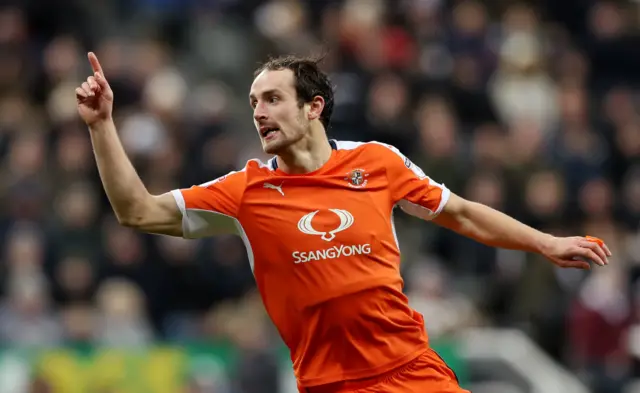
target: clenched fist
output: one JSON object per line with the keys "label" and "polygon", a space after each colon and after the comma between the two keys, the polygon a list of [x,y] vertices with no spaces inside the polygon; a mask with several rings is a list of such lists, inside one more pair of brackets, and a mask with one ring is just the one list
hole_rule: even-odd
{"label": "clenched fist", "polygon": [[93,71],[93,75],[88,77],[86,81],[79,87],[75,89],[79,115],[88,126],[96,125],[96,123],[110,119],[112,115],[114,95],[105,77],[99,61],[94,53],[90,51],[88,58]]}

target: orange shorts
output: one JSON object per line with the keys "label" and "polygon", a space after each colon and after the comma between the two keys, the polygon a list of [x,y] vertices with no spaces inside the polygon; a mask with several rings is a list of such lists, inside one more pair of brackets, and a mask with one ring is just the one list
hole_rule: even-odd
{"label": "orange shorts", "polygon": [[381,375],[361,380],[338,382],[325,385],[303,388],[299,387],[299,393],[410,393],[414,392],[425,393],[469,393],[469,391],[462,389],[459,385],[455,374],[435,351],[429,349],[415,359],[404,365]]}

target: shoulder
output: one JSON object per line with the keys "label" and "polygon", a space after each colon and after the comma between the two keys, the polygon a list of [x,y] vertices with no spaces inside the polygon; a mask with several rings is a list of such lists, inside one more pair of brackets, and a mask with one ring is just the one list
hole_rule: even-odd
{"label": "shoulder", "polygon": [[240,169],[232,171],[215,179],[200,184],[200,187],[209,187],[226,184],[239,186],[237,185],[245,184],[249,178],[263,176],[267,174],[273,170],[271,166],[272,162],[270,160],[266,162],[258,159],[251,159],[246,162],[244,167]]}
{"label": "shoulder", "polygon": [[423,179],[427,177],[420,167],[413,163],[409,157],[408,157],[397,148],[392,145],[376,141],[361,142],[345,141],[335,141],[338,150],[343,150],[360,151],[369,159],[381,164],[388,169],[398,173],[405,171],[409,171],[416,175],[418,178]]}
{"label": "shoulder", "polygon": [[265,162],[259,159],[252,159],[248,160],[243,170],[252,174],[267,174],[274,170],[275,157]]}
{"label": "shoulder", "polygon": [[335,143],[338,150],[353,151],[371,155],[377,158],[382,158],[384,159],[389,158],[393,160],[402,159],[403,161],[409,159],[398,149],[392,145],[376,141],[368,141],[364,142],[356,141],[337,141],[336,139]]}

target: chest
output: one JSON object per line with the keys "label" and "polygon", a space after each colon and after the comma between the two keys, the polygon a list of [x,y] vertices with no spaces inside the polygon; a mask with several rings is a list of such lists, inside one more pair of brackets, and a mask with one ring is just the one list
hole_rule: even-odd
{"label": "chest", "polygon": [[296,252],[307,253],[311,252],[310,257],[329,258],[367,252],[368,248],[382,233],[386,233],[390,225],[391,205],[386,177],[381,173],[353,170],[320,176],[286,176],[280,177],[276,176],[250,182],[245,191],[239,218],[245,232],[255,252],[265,254],[271,258],[290,259],[295,263],[299,263]]}

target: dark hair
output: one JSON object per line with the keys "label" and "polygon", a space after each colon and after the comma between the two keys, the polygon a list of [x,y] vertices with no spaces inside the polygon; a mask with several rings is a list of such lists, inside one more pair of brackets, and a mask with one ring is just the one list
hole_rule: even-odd
{"label": "dark hair", "polygon": [[300,108],[306,103],[311,102],[315,96],[320,96],[325,100],[325,105],[320,116],[320,120],[324,127],[328,129],[333,111],[334,99],[333,89],[327,74],[320,69],[319,64],[323,58],[301,57],[289,55],[270,59],[255,70],[254,77],[256,77],[262,72],[266,70],[272,71],[289,69],[294,73],[295,87],[298,101]]}

